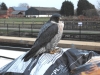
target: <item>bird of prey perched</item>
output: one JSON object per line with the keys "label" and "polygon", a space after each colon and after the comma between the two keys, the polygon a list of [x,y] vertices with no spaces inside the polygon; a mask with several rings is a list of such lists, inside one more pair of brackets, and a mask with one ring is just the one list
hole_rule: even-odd
{"label": "bird of prey perched", "polygon": [[60,22],[61,18],[60,20],[61,16],[61,15],[57,13],[56,13],[54,14],[53,14],[48,22],[44,24],[39,33],[37,38],[32,47],[29,51],[29,53],[28,51],[24,57],[23,56],[24,61],[26,61],[30,59],[30,58],[38,55],[42,53],[46,52],[50,53],[48,52],[52,53],[56,51],[53,51],[57,49],[55,48],[58,44],[58,43],[60,40],[62,36],[64,24],[61,20]]}

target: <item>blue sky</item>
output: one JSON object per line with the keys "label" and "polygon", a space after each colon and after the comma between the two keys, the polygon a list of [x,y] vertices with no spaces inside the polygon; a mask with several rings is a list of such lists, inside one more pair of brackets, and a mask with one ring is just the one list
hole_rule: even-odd
{"label": "blue sky", "polygon": [[[59,9],[61,8],[62,2],[66,1],[64,0],[0,0],[0,2],[5,2],[7,6],[7,7],[16,6],[16,7],[21,3],[26,3],[30,6],[34,6],[47,7],[55,7]],[[95,5],[96,8],[98,5],[98,1],[100,2],[99,0],[92,0],[88,0],[89,2]],[[77,8],[77,4],[79,0],[68,0],[70,1],[74,4],[74,8]]]}

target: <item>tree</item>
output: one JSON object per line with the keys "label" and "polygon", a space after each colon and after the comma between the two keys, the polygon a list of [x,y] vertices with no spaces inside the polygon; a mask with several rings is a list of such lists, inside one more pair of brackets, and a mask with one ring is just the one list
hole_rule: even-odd
{"label": "tree", "polygon": [[72,3],[73,2],[67,1],[66,0],[62,3],[61,10],[60,11],[61,15],[66,16],[73,16],[74,14],[74,7]]}
{"label": "tree", "polygon": [[98,0],[98,9],[97,10],[100,17],[100,2]]}
{"label": "tree", "polygon": [[100,2],[98,0],[98,8],[100,11]]}
{"label": "tree", "polygon": [[77,6],[78,6],[77,11],[77,15],[83,15],[83,11],[86,10],[91,9],[95,9],[95,6],[87,1],[88,0],[79,0]]}
{"label": "tree", "polygon": [[26,3],[21,3],[20,2],[19,7],[26,7],[26,8],[30,6]]}
{"label": "tree", "polygon": [[95,6],[93,4],[89,3],[89,9],[95,9]]}
{"label": "tree", "polygon": [[88,9],[90,10],[85,10],[83,11],[84,15],[85,16],[90,17],[99,16],[99,15],[96,9]]}
{"label": "tree", "polygon": [[1,3],[0,5],[0,11],[1,9]]}
{"label": "tree", "polygon": [[8,9],[5,3],[3,1],[0,6],[1,8],[1,10],[7,10]]}

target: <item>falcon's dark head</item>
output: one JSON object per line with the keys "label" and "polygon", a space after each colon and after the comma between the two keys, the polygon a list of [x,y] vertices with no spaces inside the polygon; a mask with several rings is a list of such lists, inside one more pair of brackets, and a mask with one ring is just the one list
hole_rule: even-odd
{"label": "falcon's dark head", "polygon": [[51,16],[50,21],[54,21],[58,23],[60,21],[61,17],[61,15],[57,13],[56,13]]}

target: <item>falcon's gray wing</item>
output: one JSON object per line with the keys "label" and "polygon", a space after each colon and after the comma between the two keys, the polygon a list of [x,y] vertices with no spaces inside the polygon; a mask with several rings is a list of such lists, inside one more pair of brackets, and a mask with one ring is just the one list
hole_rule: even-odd
{"label": "falcon's gray wing", "polygon": [[44,29],[46,30],[42,32],[36,40],[30,51],[23,57],[24,61],[26,61],[35,55],[40,48],[46,46],[54,37],[58,32],[58,25],[53,23],[51,23],[51,25],[46,29]]}
{"label": "falcon's gray wing", "polygon": [[41,33],[43,33],[49,26],[50,28],[51,22],[49,20],[48,22],[44,24],[40,30],[39,34],[38,32],[38,37],[36,38],[40,37]]}

